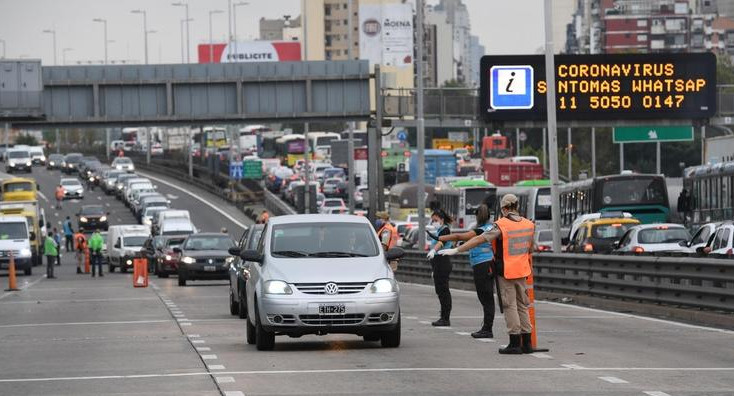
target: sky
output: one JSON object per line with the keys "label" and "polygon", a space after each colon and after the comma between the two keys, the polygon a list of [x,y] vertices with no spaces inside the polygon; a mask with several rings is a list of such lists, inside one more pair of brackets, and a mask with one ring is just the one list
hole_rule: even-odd
{"label": "sky", "polygon": [[[173,7],[173,0],[0,0],[0,39],[6,42],[6,58],[41,58],[44,65],[53,65],[53,35],[42,31],[49,29],[56,31],[57,64],[62,65],[64,53],[68,64],[75,64],[79,61],[100,61],[104,59],[104,24],[91,21],[96,18],[106,19],[108,27],[108,61],[128,61],[134,63],[144,63],[143,15],[130,13],[135,9],[146,9],[148,29],[156,32],[149,34],[149,63],[177,63],[181,61],[181,20],[185,18],[184,7]],[[543,0],[464,0],[470,13],[473,34],[477,35],[489,54],[535,54],[543,44]],[[258,35],[258,21],[261,17],[276,18],[287,14],[293,16],[300,15],[301,0],[247,0],[248,5],[237,7],[237,23],[238,37],[241,41],[255,39]],[[194,19],[190,25],[190,54],[192,63],[196,61],[195,45],[209,41],[209,10],[227,10],[227,0],[189,0],[189,17]],[[227,14],[213,14],[212,35],[215,42],[226,40],[227,28]],[[427,4],[436,4],[439,0],[427,0]]]}

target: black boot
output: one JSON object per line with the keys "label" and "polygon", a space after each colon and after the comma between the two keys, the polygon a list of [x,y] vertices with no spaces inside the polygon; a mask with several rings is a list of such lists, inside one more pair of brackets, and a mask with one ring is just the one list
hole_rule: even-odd
{"label": "black boot", "polygon": [[499,354],[522,354],[523,352],[521,346],[521,338],[520,334],[509,334],[510,342],[505,348],[499,349]]}
{"label": "black boot", "polygon": [[476,338],[493,338],[493,334],[491,326],[483,325],[481,329],[475,332],[471,333],[471,337]]}
{"label": "black boot", "polygon": [[531,333],[521,333],[521,345],[522,353],[527,354],[534,353],[534,350],[532,346],[532,342]]}
{"label": "black boot", "polygon": [[75,273],[79,274],[83,274],[82,270],[78,267],[77,268],[77,272]]}

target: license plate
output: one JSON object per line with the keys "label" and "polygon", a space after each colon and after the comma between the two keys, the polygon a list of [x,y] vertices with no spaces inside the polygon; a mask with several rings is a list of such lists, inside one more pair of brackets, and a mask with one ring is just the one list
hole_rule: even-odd
{"label": "license plate", "polygon": [[214,271],[216,270],[216,266],[204,266],[204,270],[207,271]]}
{"label": "license plate", "polygon": [[319,307],[319,314],[344,314],[346,310],[345,304],[320,304]]}

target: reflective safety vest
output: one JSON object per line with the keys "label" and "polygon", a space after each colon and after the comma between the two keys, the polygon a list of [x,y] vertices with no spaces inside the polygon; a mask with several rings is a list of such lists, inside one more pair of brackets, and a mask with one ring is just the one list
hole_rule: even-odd
{"label": "reflective safety vest", "polygon": [[392,248],[397,246],[398,240],[398,233],[397,228],[388,221],[382,226],[378,232],[378,236],[380,240],[386,251]]}
{"label": "reflective safety vest", "polygon": [[80,250],[81,251],[85,249],[86,249],[87,242],[86,244],[86,238],[83,233],[79,232],[74,235],[74,245],[76,250]]}
{"label": "reflective safety vest", "polygon": [[509,218],[504,217],[495,222],[502,234],[502,238],[504,278],[509,279],[515,279],[524,278],[531,275],[530,256],[530,251],[533,241],[535,224],[524,218],[519,221],[510,220]]}
{"label": "reflective safety vest", "polygon": [[61,187],[57,187],[55,191],[55,197],[57,200],[61,200],[64,198],[65,192],[63,188]]}
{"label": "reflective safety vest", "polygon": [[[492,247],[489,243],[485,242],[469,250],[469,260],[472,267],[485,262],[492,260],[494,255]],[[488,223],[484,225],[477,228],[486,232],[488,230],[492,227],[492,223]]]}
{"label": "reflective safety vest", "polygon": [[[445,241],[447,242],[443,242],[442,248],[440,250],[453,248],[452,247],[454,242],[450,241]],[[436,235],[440,236],[441,232],[448,227],[444,224],[436,231]],[[432,239],[431,238],[429,242],[430,244],[430,248],[433,249],[438,242],[438,241]]]}

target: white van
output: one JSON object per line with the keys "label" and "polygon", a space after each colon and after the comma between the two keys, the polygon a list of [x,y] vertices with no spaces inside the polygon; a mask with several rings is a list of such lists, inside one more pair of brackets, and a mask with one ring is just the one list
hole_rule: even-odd
{"label": "white van", "polygon": [[110,226],[107,235],[107,247],[108,257],[107,257],[109,272],[114,272],[114,267],[119,267],[122,272],[126,272],[128,268],[132,268],[134,258],[141,250],[144,243],[150,236],[150,227],[143,225],[119,225],[115,226]]}
{"label": "white van", "polygon": [[197,232],[196,228],[190,220],[182,218],[171,218],[162,220],[159,224],[159,231],[158,235],[164,236],[179,235],[188,235],[193,234]]}
{"label": "white van", "polygon": [[0,216],[0,269],[9,269],[10,257],[8,252],[13,251],[16,271],[22,270],[25,275],[31,275],[33,262],[30,240],[39,237],[29,232],[26,218],[22,216]]}
{"label": "white van", "polygon": [[152,220],[152,228],[154,234],[158,234],[158,230],[159,226],[163,220],[170,219],[184,219],[191,222],[189,210],[181,210],[169,209],[158,212]]}
{"label": "white van", "polygon": [[33,146],[29,148],[29,152],[31,156],[33,166],[34,165],[41,165],[45,166],[46,164],[46,157],[42,146]]}

